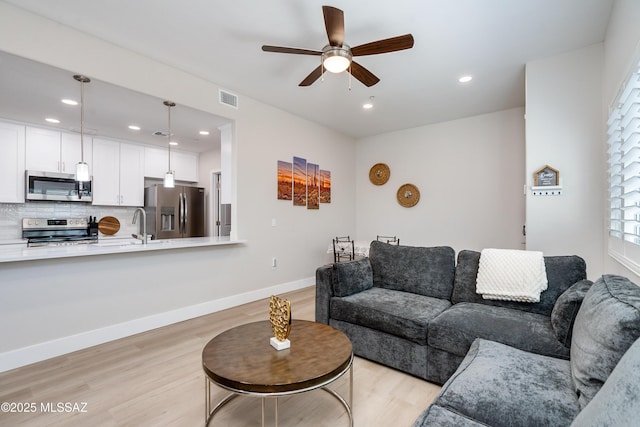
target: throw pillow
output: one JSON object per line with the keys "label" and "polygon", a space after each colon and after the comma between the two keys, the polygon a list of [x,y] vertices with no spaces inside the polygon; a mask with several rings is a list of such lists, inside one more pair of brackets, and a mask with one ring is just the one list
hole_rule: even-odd
{"label": "throw pillow", "polygon": [[373,278],[371,265],[368,258],[342,263],[335,263],[333,267],[334,272],[333,277],[333,286],[334,296],[343,297],[350,295],[369,289],[373,286]]}
{"label": "throw pillow", "polygon": [[640,288],[624,276],[604,275],[593,284],[586,295],[575,321],[570,352],[571,372],[574,385],[581,407],[585,407],[601,388],[623,355],[640,336]]}
{"label": "throw pillow", "polygon": [[551,314],[551,323],[553,331],[557,339],[566,347],[570,347],[571,344],[572,332],[576,316],[581,306],[583,299],[593,283],[589,280],[583,280],[576,283],[560,295],[555,304]]}

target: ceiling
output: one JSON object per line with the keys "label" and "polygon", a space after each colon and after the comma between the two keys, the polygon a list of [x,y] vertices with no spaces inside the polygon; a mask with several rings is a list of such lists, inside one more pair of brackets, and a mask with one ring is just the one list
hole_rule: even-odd
{"label": "ceiling", "polygon": [[[81,84],[73,78],[74,73],[0,51],[0,100],[0,117],[75,132],[80,132],[80,107],[62,104],[61,99],[80,101]],[[164,100],[93,79],[84,86],[84,132],[88,135],[105,136],[165,147],[168,142],[168,108],[163,104]],[[230,120],[177,104],[171,111],[171,139],[179,144],[176,149],[194,152],[203,152],[220,149],[220,133],[218,128]],[[60,124],[45,123],[45,118],[56,118]],[[140,131],[129,130],[128,125],[140,126]],[[209,136],[200,135],[199,131],[209,131]],[[162,132],[165,136],[156,136],[155,132]]]}
{"label": "ceiling", "polygon": [[[209,80],[240,96],[239,105],[242,109],[242,96],[248,96],[357,138],[516,107],[524,105],[525,63],[601,42],[604,38],[613,0],[406,0],[384,1],[358,0],[246,0],[241,2],[202,0],[183,2],[164,0],[113,0],[98,2],[82,0],[7,0],[7,2]],[[265,44],[320,50],[327,42],[322,12],[323,3],[342,9],[345,16],[345,41],[352,46],[408,33],[414,34],[415,46],[409,50],[356,58],[359,62],[382,80],[376,85],[368,88],[346,74],[325,74],[324,79],[304,88],[297,86],[320,62],[317,56],[264,53],[260,47]],[[457,78],[467,74],[473,76],[471,83],[461,84]],[[374,107],[363,111],[362,104],[372,98]]]}

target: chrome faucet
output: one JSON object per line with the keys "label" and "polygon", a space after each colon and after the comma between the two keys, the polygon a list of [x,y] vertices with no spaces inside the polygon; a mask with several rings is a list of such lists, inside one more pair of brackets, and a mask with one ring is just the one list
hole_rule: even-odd
{"label": "chrome faucet", "polygon": [[139,207],[135,210],[132,222],[132,224],[136,224],[136,221],[139,213],[141,212],[142,216],[142,234],[132,234],[132,237],[141,240],[143,244],[147,244],[146,220],[146,213],[144,209],[140,207]]}

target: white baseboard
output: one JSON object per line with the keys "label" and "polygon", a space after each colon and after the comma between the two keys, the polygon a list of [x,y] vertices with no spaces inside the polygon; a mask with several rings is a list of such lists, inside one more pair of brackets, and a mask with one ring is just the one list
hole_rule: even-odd
{"label": "white baseboard", "polygon": [[311,277],[266,288],[235,295],[142,318],[53,340],[6,352],[0,354],[0,373],[13,369],[107,342],[168,325],[266,298],[271,295],[289,292],[311,286],[315,283],[315,278]]}

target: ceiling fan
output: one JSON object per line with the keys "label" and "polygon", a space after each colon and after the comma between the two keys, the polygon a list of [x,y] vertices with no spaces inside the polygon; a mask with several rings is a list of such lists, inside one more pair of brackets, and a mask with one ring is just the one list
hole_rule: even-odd
{"label": "ceiling fan", "polygon": [[329,42],[321,51],[315,50],[265,45],[263,45],[262,50],[268,52],[321,56],[321,65],[314,69],[298,86],[310,86],[320,77],[325,69],[330,72],[337,73],[348,71],[354,77],[368,87],[375,85],[380,79],[364,67],[351,59],[354,57],[387,53],[412,48],[414,43],[413,35],[409,34],[376,41],[352,47],[344,42],[344,14],[342,10],[329,6],[322,6],[326,30]]}

